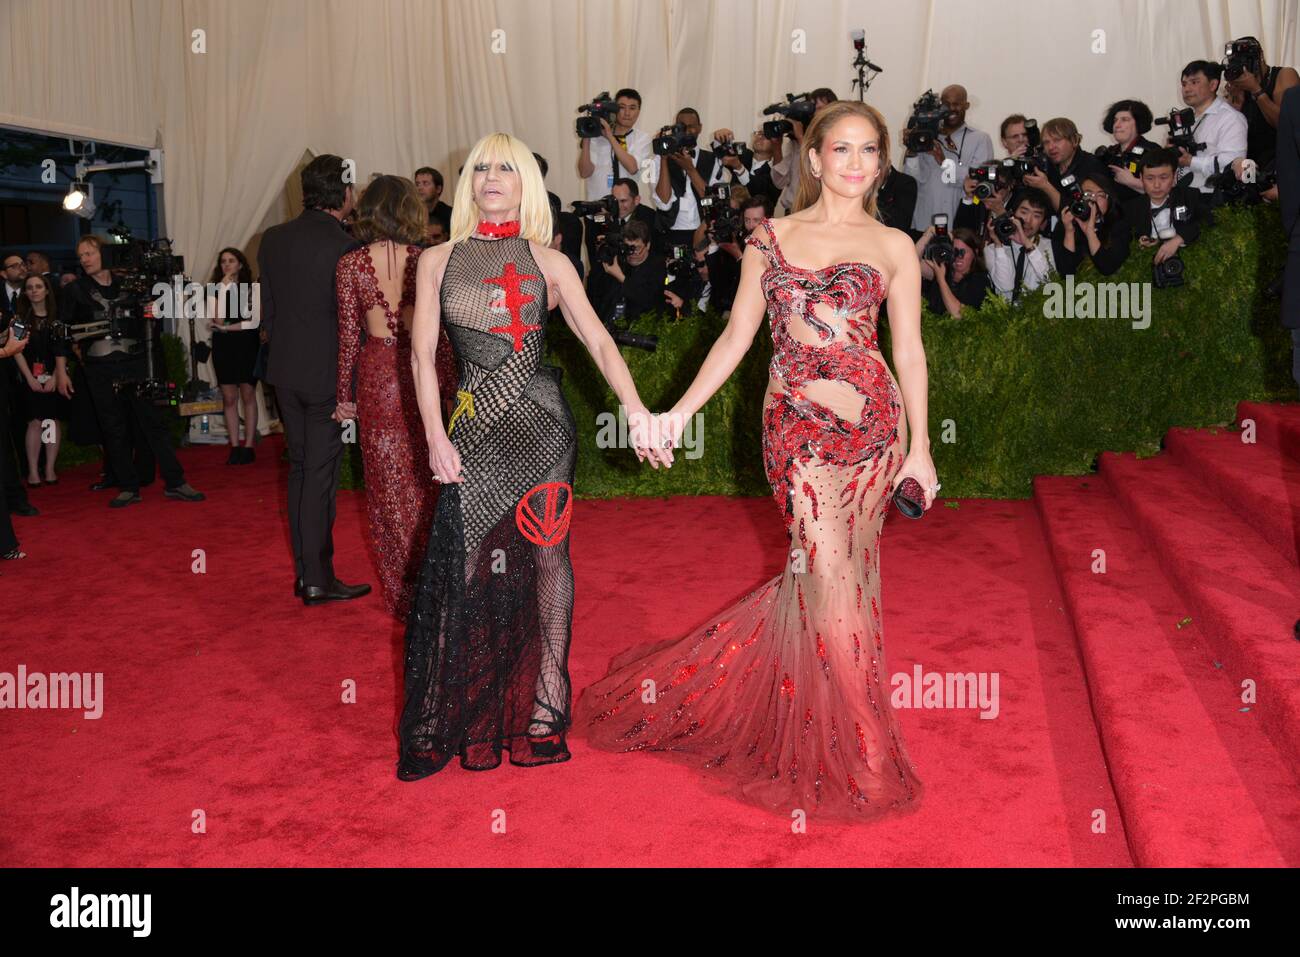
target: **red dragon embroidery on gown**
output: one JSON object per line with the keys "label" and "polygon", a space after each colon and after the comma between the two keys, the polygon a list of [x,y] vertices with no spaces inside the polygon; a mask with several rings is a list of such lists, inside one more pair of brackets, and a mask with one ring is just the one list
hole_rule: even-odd
{"label": "red dragon embroidery on gown", "polygon": [[[410,244],[407,249],[401,300],[393,309],[378,285],[369,246],[344,254],[335,269],[339,324],[338,402],[351,401],[355,381],[359,433],[366,490],[369,534],[376,556],[384,603],[389,611],[403,620],[408,613],[411,594],[419,573],[439,486],[434,480],[413,381],[410,334],[401,321],[402,308],[414,304],[416,268],[421,248]],[[456,396],[457,370],[445,329],[440,334],[435,362],[440,394],[445,403]],[[363,346],[361,340],[367,310],[378,307],[383,310],[390,335],[384,338],[367,335]]]}
{"label": "red dragon embroidery on gown", "polygon": [[799,808],[816,817],[859,820],[916,809],[923,789],[907,755],[889,699],[882,631],[879,577],[881,531],[892,483],[904,460],[908,432],[901,394],[879,351],[875,322],[885,293],[883,276],[867,263],[847,262],[812,271],[786,262],[769,221],[762,221],[770,245],[756,231],[745,241],[763,251],[769,262],[761,278],[774,345],[763,415],[764,468],[790,537],[790,558],[782,574],[757,588],[711,623],[682,638],[633,649],[615,659],[608,675],[584,691],[575,711],[575,729],[597,747],[618,751],[657,750],[718,777],[729,794],[784,815]]}

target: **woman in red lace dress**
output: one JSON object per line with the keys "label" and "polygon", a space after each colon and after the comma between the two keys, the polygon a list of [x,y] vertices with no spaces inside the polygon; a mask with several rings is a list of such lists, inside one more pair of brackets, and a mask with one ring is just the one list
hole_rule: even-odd
{"label": "woman in red lace dress", "polygon": [[[923,486],[927,510],[937,488],[927,431],[927,374],[921,337],[919,265],[911,237],[876,220],[876,195],[889,151],[889,134],[880,113],[862,103],[841,100],[822,109],[809,124],[800,149],[801,180],[794,213],[776,223],[766,220],[748,239],[730,322],[683,398],[657,425],[675,443],[681,429],[735,370],[767,313],[775,346],[763,408],[764,465],[791,541],[786,569],[705,626],[681,639],[634,649],[616,659],[608,675],[584,691],[573,724],[598,748],[660,751],[720,778],[735,797],[786,815],[803,810],[808,816],[858,820],[915,809],[922,793],[891,706],[882,639],[879,569],[882,524],[895,487],[910,476]],[[887,296],[899,388],[879,352],[876,327],[880,305]]]}
{"label": "woman in red lace dress", "polygon": [[[414,389],[410,350],[410,328],[415,299],[415,278],[427,214],[413,183],[402,177],[383,175],[372,180],[359,201],[354,236],[366,244],[340,258],[336,271],[339,330],[339,363],[337,397],[344,418],[357,418],[365,478],[370,534],[376,554],[384,601],[389,611],[404,620],[427,542],[422,539],[431,525],[438,487],[428,465],[429,455]],[[451,383],[447,395],[455,395],[456,369],[451,347],[444,332],[437,348],[438,378]]]}

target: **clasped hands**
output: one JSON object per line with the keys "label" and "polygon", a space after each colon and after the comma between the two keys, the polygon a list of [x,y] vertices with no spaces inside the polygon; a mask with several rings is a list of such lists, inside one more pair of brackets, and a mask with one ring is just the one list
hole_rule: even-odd
{"label": "clasped hands", "polygon": [[628,413],[628,434],[629,440],[639,461],[651,463],[652,468],[658,469],[661,463],[666,469],[673,465],[673,448],[679,444],[684,427],[684,417],[678,413],[671,412],[651,414],[645,407]]}

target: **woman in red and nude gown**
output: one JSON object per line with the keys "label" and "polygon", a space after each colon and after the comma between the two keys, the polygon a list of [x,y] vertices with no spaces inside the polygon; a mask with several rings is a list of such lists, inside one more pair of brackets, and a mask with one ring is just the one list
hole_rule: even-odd
{"label": "woman in red and nude gown", "polygon": [[[746,241],[741,280],[728,325],[682,399],[655,423],[670,443],[739,365],[767,313],[775,348],[763,408],[763,463],[791,542],[786,569],[708,624],[683,638],[634,649],[615,660],[608,675],[583,691],[573,726],[596,747],[620,751],[657,750],[715,776],[738,798],[786,816],[801,809],[811,817],[860,820],[916,809],[922,792],[892,711],[882,635],[879,575],[882,524],[896,486],[909,476],[921,484],[928,510],[938,489],[927,431],[927,373],[920,331],[920,275],[914,246],[908,235],[876,220],[876,196],[889,152],[889,133],[878,111],[861,103],[840,100],[823,108],[809,124],[800,149],[801,181],[794,212],[776,223],[766,220]],[[879,307],[887,297],[899,387],[879,352],[876,327]]]}
{"label": "woman in red and nude gown", "polygon": [[[404,620],[423,556],[439,487],[428,466],[429,455],[413,382],[410,331],[415,299],[415,275],[428,215],[413,184],[402,176],[382,175],[370,182],[358,203],[354,236],[366,245],[342,256],[335,271],[339,322],[339,361],[337,400],[344,418],[358,418],[371,541],[376,553],[384,603],[390,612]],[[455,396],[456,369],[451,347],[444,332],[437,347],[438,379],[449,384],[444,395]]]}

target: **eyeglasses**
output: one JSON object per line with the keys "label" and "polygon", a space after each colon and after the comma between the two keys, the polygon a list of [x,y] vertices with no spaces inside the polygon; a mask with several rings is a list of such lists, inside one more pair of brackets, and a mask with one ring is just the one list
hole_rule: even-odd
{"label": "eyeglasses", "polygon": [[969,250],[962,248],[954,248],[954,259],[963,259],[969,254]]}

